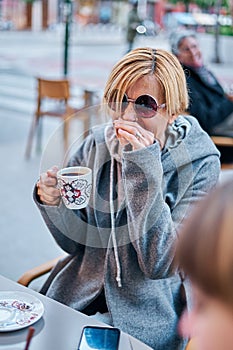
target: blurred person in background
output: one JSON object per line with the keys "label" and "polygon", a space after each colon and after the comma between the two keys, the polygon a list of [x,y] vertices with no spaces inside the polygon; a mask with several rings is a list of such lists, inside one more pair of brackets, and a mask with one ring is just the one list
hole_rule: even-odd
{"label": "blurred person in background", "polygon": [[[172,52],[175,54],[181,63],[185,72],[190,100],[188,111],[190,114],[197,118],[203,129],[210,135],[226,136],[233,137],[233,95],[226,94],[214,74],[204,65],[202,53],[195,33],[190,31],[180,31],[172,34],[170,40]],[[233,151],[232,147],[220,148],[221,154],[221,159],[225,162],[233,162]]]}
{"label": "blurred person in background", "polygon": [[184,337],[193,339],[194,349],[201,350],[232,350],[233,346],[233,180],[223,183],[224,184],[215,189],[198,204],[193,213],[187,222],[180,234],[177,246],[176,259],[176,263],[190,279],[192,286],[192,292],[193,304],[190,310],[187,310],[183,315],[180,322],[180,332]]}
{"label": "blurred person in background", "polygon": [[127,26],[126,31],[126,39],[128,47],[127,48],[127,52],[129,52],[132,50],[135,39],[137,35],[137,27],[141,24],[141,20],[138,15],[138,1],[134,0],[129,1],[132,8],[131,8],[128,14]]}
{"label": "blurred person in background", "polygon": [[50,275],[42,290],[44,294],[77,310],[115,326],[137,338],[157,350],[175,350],[184,348],[185,342],[177,333],[178,320],[189,298],[183,298],[185,286],[179,273],[173,273],[173,248],[184,219],[188,216],[193,206],[217,184],[220,170],[219,153],[207,134],[203,131],[195,118],[184,114],[188,104],[188,96],[184,72],[177,58],[168,51],[149,48],[138,48],[128,53],[114,66],[106,83],[103,100],[108,119],[107,123],[93,128],[69,161],[68,166],[80,165],[90,167],[93,172],[93,188],[88,206],[80,210],[70,210],[63,204],[57,185],[57,167],[42,173],[35,189],[34,198],[43,217],[51,233],[61,248],[69,254],[66,260],[60,262]]}

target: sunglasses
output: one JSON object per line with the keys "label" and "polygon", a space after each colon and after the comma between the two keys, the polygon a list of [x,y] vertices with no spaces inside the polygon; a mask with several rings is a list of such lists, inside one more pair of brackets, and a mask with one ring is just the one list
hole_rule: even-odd
{"label": "sunglasses", "polygon": [[[120,108],[121,114],[125,114],[124,113],[127,108],[129,103],[132,102],[134,107],[134,109],[138,117],[147,118],[151,118],[155,116],[158,110],[165,107],[165,103],[158,105],[157,101],[151,96],[147,94],[141,95],[134,99],[129,98],[125,93],[121,102]],[[111,110],[116,111],[119,109],[119,102],[115,101],[118,93],[116,89],[113,93],[109,100],[108,105]]]}

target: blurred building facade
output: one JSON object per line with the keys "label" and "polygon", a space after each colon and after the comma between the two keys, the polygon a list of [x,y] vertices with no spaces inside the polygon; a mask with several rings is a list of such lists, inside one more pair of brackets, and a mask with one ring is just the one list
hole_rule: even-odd
{"label": "blurred building facade", "polygon": [[[129,2],[128,0],[0,0],[0,23],[2,23],[2,29],[14,29],[18,30],[25,29],[30,29],[35,30],[46,29],[51,26],[64,22],[64,10],[67,3],[71,4],[73,21],[77,23],[81,26],[91,23],[95,24],[100,23],[104,24],[109,23],[115,24],[121,26],[125,25],[127,17]],[[138,7],[142,18],[151,20],[162,26],[162,18],[165,11],[166,0],[138,0]]]}

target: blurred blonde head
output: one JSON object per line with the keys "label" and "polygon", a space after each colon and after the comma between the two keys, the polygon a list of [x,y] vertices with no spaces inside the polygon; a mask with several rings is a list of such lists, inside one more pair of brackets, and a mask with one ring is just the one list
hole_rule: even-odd
{"label": "blurred blonde head", "polygon": [[104,103],[108,103],[108,102],[117,90],[116,101],[122,101],[123,96],[127,89],[133,85],[136,81],[145,76],[152,74],[161,87],[161,96],[166,106],[167,112],[169,116],[183,114],[186,110],[188,106],[188,95],[185,76],[181,65],[176,57],[169,52],[161,49],[143,48],[138,48],[131,51],[122,58],[113,68],[105,87],[104,96]]}
{"label": "blurred blonde head", "polygon": [[220,187],[216,189],[202,201],[200,203],[181,233],[176,252],[177,260],[176,262],[190,278],[192,282],[196,285],[208,295],[216,298],[229,306],[233,310],[233,181],[224,184]]}

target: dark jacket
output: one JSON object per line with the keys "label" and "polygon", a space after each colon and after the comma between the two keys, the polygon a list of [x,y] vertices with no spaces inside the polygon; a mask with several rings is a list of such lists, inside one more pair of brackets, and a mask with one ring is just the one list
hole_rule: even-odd
{"label": "dark jacket", "polygon": [[183,65],[186,76],[190,100],[189,109],[189,113],[197,118],[199,122],[202,127],[208,134],[212,135],[213,128],[218,124],[223,122],[233,111],[233,103],[226,96],[221,86],[214,75],[210,73],[216,80],[216,84],[214,85],[209,84],[194,70],[190,67]]}

